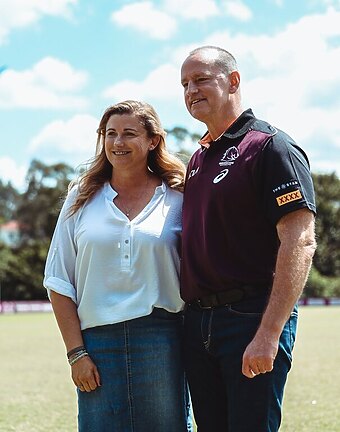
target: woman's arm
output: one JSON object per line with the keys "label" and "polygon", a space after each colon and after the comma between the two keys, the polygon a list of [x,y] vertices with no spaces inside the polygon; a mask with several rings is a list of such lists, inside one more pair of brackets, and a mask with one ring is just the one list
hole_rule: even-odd
{"label": "woman's arm", "polygon": [[[79,318],[77,312],[77,307],[71,298],[70,298],[50,290],[50,297],[53,309],[67,352],[73,349],[84,345],[81,330]],[[74,384],[82,391],[88,391],[95,390],[100,384],[100,377],[97,368],[89,356],[84,356],[71,366],[71,373]]]}

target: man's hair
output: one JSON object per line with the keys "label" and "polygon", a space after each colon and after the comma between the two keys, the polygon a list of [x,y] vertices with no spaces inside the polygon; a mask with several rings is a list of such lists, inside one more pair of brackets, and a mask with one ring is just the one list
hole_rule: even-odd
{"label": "man's hair", "polygon": [[189,57],[202,52],[207,51],[216,51],[217,55],[216,59],[214,61],[215,65],[217,65],[222,71],[228,75],[232,72],[238,70],[238,68],[236,60],[232,54],[226,50],[216,46],[208,45],[206,46],[202,46],[197,48],[193,50],[189,53]]}

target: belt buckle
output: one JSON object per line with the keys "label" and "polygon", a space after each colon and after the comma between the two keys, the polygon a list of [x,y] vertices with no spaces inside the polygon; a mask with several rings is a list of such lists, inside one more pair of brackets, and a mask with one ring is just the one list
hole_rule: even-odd
{"label": "belt buckle", "polygon": [[204,306],[201,304],[201,300],[199,299],[196,300],[196,301],[200,308],[203,309],[211,309],[214,307],[212,306]]}

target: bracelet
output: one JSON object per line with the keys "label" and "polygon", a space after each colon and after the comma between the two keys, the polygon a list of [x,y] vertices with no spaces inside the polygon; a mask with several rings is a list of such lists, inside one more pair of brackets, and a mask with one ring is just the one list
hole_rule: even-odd
{"label": "bracelet", "polygon": [[73,361],[76,358],[87,351],[86,350],[85,348],[81,350],[80,350],[73,354],[72,354],[68,360],[69,363]]}
{"label": "bracelet", "polygon": [[71,356],[76,353],[80,351],[85,350],[85,347],[83,346],[79,346],[75,348],[70,350],[71,351],[67,352],[67,357],[69,360]]}
{"label": "bracelet", "polygon": [[72,357],[71,361],[70,359],[69,362],[70,366],[72,366],[82,358],[89,355],[86,351],[83,351],[83,352],[76,356]]}

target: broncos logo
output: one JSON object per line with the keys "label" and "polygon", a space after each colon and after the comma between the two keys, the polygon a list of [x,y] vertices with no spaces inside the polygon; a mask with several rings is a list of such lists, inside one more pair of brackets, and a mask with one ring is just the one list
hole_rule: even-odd
{"label": "broncos logo", "polygon": [[239,152],[237,148],[238,147],[233,146],[228,149],[227,149],[219,163],[220,166],[227,165],[232,165],[234,162],[239,156]]}

